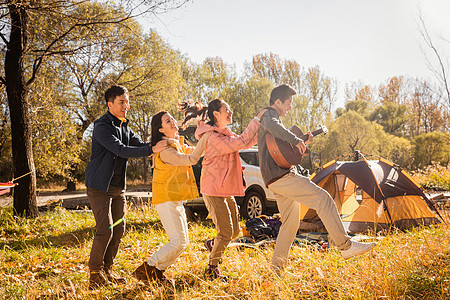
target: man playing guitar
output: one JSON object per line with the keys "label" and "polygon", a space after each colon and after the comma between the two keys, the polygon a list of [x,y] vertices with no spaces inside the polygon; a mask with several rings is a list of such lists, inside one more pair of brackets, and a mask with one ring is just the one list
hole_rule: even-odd
{"label": "man playing guitar", "polygon": [[363,243],[352,241],[346,233],[334,201],[328,193],[305,177],[296,173],[295,168],[285,168],[278,166],[272,157],[266,143],[266,134],[268,133],[298,148],[302,154],[306,149],[306,144],[312,143],[312,136],[309,132],[309,137],[305,142],[291,132],[282,124],[280,117],[285,115],[291,108],[291,103],[296,92],[290,85],[282,84],[272,89],[270,100],[270,109],[261,116],[261,123],[258,133],[258,148],[261,173],[267,187],[274,193],[281,216],[282,225],[277,238],[271,265],[272,270],[278,275],[282,275],[287,264],[289,251],[299,227],[300,217],[300,203],[301,203],[316,211],[334,243],[338,248],[345,259],[365,253],[374,247],[376,243]]}

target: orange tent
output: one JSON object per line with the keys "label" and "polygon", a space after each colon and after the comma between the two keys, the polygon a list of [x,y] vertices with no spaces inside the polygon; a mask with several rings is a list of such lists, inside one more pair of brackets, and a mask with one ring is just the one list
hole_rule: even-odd
{"label": "orange tent", "polygon": [[[439,213],[433,200],[429,198],[423,189],[414,179],[398,166],[384,159],[368,160],[358,153],[364,159],[359,161],[338,161],[334,160],[324,165],[322,170],[309,176],[312,181],[329,192],[335,201],[343,223],[346,229],[352,233],[363,232],[368,230],[379,231],[393,226],[400,229],[421,225],[427,225],[440,223],[439,217],[443,220]],[[307,229],[308,224],[317,223],[319,219],[315,211],[302,205],[301,212],[301,229]]]}

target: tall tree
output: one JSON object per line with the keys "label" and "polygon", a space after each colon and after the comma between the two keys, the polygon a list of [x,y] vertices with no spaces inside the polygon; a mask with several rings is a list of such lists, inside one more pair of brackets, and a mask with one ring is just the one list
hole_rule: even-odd
{"label": "tall tree", "polygon": [[304,69],[294,60],[284,60],[284,67],[282,77],[282,82],[291,85],[298,93],[293,102],[292,103],[292,110],[284,118],[284,123],[288,126],[297,125],[303,128],[303,130],[309,130],[308,125],[308,107],[310,104],[310,100],[302,91],[306,91],[306,75]]}
{"label": "tall tree", "polygon": [[380,138],[385,134],[383,131],[381,126],[367,120],[355,111],[349,111],[338,117],[329,130],[329,134],[324,138],[324,145],[320,146],[322,157],[325,161],[329,160],[344,154],[349,154],[356,150],[359,150],[365,153],[375,154],[379,154]]}
{"label": "tall tree", "polygon": [[396,104],[404,104],[410,96],[411,92],[411,88],[414,84],[414,82],[408,78],[401,76],[395,76],[390,78],[384,83],[380,84],[378,91],[379,98],[381,103],[388,102]]}
{"label": "tall tree", "polygon": [[7,95],[11,121],[12,148],[13,160],[13,172],[16,177],[20,175],[27,175],[18,180],[19,186],[16,187],[14,193],[14,209],[19,214],[26,214],[31,217],[37,216],[36,190],[36,178],[31,139],[31,128],[29,114],[28,93],[29,87],[35,79],[38,67],[42,63],[42,58],[34,62],[32,76],[27,80],[25,80],[25,74],[26,70],[24,57],[28,47],[28,29],[30,4],[25,2],[7,1],[2,8],[2,16],[9,16],[9,41],[3,31],[1,34],[2,39],[6,46],[5,64],[4,65],[5,71],[4,76],[0,79],[5,86]]}
{"label": "tall tree", "polygon": [[252,63],[250,68],[250,72],[253,76],[257,76],[271,80],[276,85],[280,84],[283,77],[284,69],[284,63],[278,54],[270,53],[265,54],[260,54],[254,55],[252,59]]}
{"label": "tall tree", "polygon": [[377,103],[376,98],[376,90],[370,86],[364,84],[364,83],[360,81],[358,82],[354,82],[350,84],[345,84],[345,108],[338,108],[336,111],[336,116],[338,117],[342,115],[346,111],[352,110],[356,111],[367,119]]}
{"label": "tall tree", "polygon": [[226,92],[229,86],[233,86],[237,79],[235,67],[225,63],[221,57],[209,57],[204,60],[202,64],[197,64],[192,62],[187,59],[184,60],[182,73],[187,85],[187,90],[185,93],[187,97],[204,103],[205,104],[216,98],[226,98]]}
{"label": "tall tree", "polygon": [[[121,23],[138,14],[155,13],[161,10],[180,5],[186,1],[173,1],[163,0],[153,1],[147,6],[146,1],[138,2],[134,1],[122,2],[123,6],[116,5],[113,14],[98,14],[94,12],[86,17],[81,19],[73,16],[73,12],[80,6],[86,5],[86,1],[31,1],[5,0],[0,3],[0,17],[4,25],[0,30],[0,37],[6,50],[4,68],[4,74],[0,77],[0,81],[6,88],[11,121],[13,164],[13,171],[16,177],[23,174],[29,174],[18,180],[19,185],[15,189],[13,204],[15,213],[32,217],[37,217],[36,188],[36,177],[32,146],[32,132],[28,99],[30,87],[39,75],[39,70],[47,58],[52,55],[67,55],[75,52],[86,45],[80,45],[75,42],[79,39],[76,28],[87,28],[93,31],[99,30],[105,23]],[[45,18],[52,27],[40,28],[41,24],[35,21],[41,18]]]}
{"label": "tall tree", "polygon": [[283,83],[287,83],[293,86],[297,90],[298,95],[289,114],[283,119],[286,125],[298,124],[306,130],[314,129],[319,124],[323,124],[331,118],[331,111],[333,106],[336,101],[337,87],[337,81],[325,75],[317,66],[308,68],[305,72],[295,60],[291,60],[281,59],[278,54],[268,53],[254,55],[251,63],[246,63],[245,70],[247,77],[257,76],[268,79],[276,85]]}
{"label": "tall tree", "polygon": [[410,103],[411,111],[413,116],[409,124],[410,131],[412,138],[423,133],[427,133],[440,130],[445,132],[448,128],[446,130],[446,118],[448,115],[449,110],[441,102],[434,91],[432,86],[427,82],[418,80],[412,97]]}
{"label": "tall tree", "polygon": [[381,105],[376,107],[368,119],[376,122],[383,126],[384,130],[388,133],[399,135],[406,134],[408,121],[410,120],[411,116],[408,104],[412,95],[412,88],[414,81],[408,78],[395,76],[387,80],[386,84],[380,84],[378,93]]}
{"label": "tall tree", "polygon": [[305,78],[304,90],[300,90],[300,95],[304,95],[308,101],[307,112],[308,118],[304,124],[308,130],[313,129],[320,124],[324,124],[330,117],[333,106],[337,99],[336,97],[337,93],[337,84],[336,80],[326,75],[316,66],[308,69]]}
{"label": "tall tree", "polygon": [[273,88],[273,83],[267,79],[258,76],[254,76],[247,79],[243,83],[235,84],[227,93],[227,99],[233,111],[233,125],[236,132],[241,133],[243,132],[251,120],[263,107],[267,107],[269,104],[269,99],[270,93]]}

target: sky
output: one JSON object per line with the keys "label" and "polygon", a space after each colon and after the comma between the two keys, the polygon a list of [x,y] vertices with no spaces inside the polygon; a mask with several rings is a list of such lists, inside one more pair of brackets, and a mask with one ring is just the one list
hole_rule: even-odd
{"label": "sky", "polygon": [[318,66],[323,73],[337,80],[341,94],[345,84],[360,81],[367,85],[377,86],[393,76],[404,75],[435,81],[435,77],[428,67],[422,48],[429,52],[424,44],[419,32],[419,7],[428,30],[442,55],[450,60],[450,0],[271,0],[192,0],[181,8],[154,17],[140,20],[145,28],[154,28],[160,36],[174,48],[186,54],[194,62],[201,63],[205,58],[219,56],[228,64],[235,65],[238,71],[243,69],[244,61],[251,61],[253,55],[271,52],[277,54],[283,59],[293,59],[306,68]]}

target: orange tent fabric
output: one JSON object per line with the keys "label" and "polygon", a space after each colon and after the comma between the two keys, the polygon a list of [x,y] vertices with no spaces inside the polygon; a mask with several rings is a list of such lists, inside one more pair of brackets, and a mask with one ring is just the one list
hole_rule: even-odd
{"label": "orange tent fabric", "polygon": [[[369,230],[380,231],[393,226],[400,229],[404,229],[414,226],[435,224],[440,223],[439,217],[443,220],[438,211],[435,203],[427,195],[422,187],[410,176],[398,166],[384,159],[372,160],[367,160],[362,156],[363,160],[357,161],[338,161],[334,160],[324,166],[321,171],[313,174],[310,178],[314,183],[328,191],[334,200],[346,229],[352,233],[364,232]],[[302,205],[301,210],[301,224],[300,229],[307,229],[310,225],[321,221],[315,211]]]}

